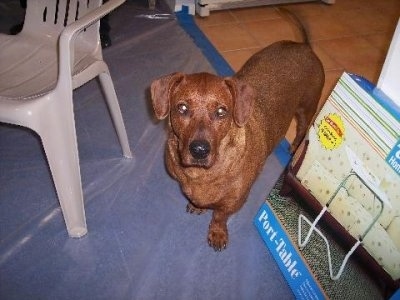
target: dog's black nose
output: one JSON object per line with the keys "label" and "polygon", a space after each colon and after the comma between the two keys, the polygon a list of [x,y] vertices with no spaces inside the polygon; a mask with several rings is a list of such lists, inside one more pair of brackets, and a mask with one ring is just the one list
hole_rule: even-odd
{"label": "dog's black nose", "polygon": [[189,149],[192,156],[196,159],[204,159],[209,155],[210,151],[210,145],[208,141],[202,140],[195,140],[189,145]]}

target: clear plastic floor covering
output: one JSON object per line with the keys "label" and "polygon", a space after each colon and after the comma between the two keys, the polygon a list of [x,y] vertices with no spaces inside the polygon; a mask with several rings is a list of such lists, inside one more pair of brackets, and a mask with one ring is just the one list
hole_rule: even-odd
{"label": "clear plastic floor covering", "polygon": [[[73,239],[68,237],[50,174],[38,136],[32,131],[0,123],[0,299],[293,299],[292,293],[253,225],[253,218],[284,168],[274,154],[270,156],[243,209],[229,220],[230,242],[226,251],[218,253],[208,246],[206,238],[211,212],[199,216],[186,214],[186,201],[177,183],[168,176],[164,166],[165,124],[154,121],[149,103],[149,85],[154,78],[176,71],[191,72],[207,71],[215,73],[214,69],[175,19],[158,19],[142,17],[153,12],[146,10],[146,4],[129,0],[110,16],[112,46],[104,50],[104,56],[110,67],[134,156],[132,160],[122,158],[118,141],[97,82],[93,81],[74,92],[75,114],[87,221],[89,233],[82,239]],[[0,29],[3,33],[11,26],[18,1],[7,0],[0,4]],[[156,13],[168,13],[166,6],[159,2]]]}

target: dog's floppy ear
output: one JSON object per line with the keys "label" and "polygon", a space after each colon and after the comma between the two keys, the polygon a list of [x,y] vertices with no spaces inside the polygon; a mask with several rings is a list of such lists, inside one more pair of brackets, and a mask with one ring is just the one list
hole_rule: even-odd
{"label": "dog's floppy ear", "polygon": [[235,123],[240,127],[242,127],[246,124],[250,117],[252,113],[254,104],[254,92],[253,88],[246,83],[242,82],[242,81],[235,78],[226,78],[225,81],[232,94],[234,102],[234,110],[233,115]]}
{"label": "dog's floppy ear", "polygon": [[151,93],[152,105],[157,119],[161,120],[167,117],[169,113],[170,107],[170,98],[171,94],[175,88],[184,77],[184,74],[180,73],[173,73],[168,75],[163,76],[153,81],[151,85],[151,90],[150,88]]}

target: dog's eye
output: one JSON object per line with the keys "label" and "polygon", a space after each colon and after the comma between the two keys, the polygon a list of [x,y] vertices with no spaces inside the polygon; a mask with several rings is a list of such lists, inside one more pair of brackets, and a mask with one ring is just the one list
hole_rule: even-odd
{"label": "dog's eye", "polygon": [[227,111],[226,108],[222,107],[219,107],[216,111],[216,116],[220,118],[222,118],[226,116],[227,115]]}
{"label": "dog's eye", "polygon": [[188,109],[189,110],[187,105],[182,103],[180,104],[178,104],[177,109],[180,114],[185,115],[188,113]]}

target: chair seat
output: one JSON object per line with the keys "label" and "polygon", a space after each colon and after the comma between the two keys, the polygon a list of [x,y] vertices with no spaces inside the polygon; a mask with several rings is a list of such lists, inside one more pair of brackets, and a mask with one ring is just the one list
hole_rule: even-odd
{"label": "chair seat", "polygon": [[[58,57],[57,46],[49,40],[43,40],[39,42],[31,37],[19,35],[14,36],[10,35],[0,34],[0,43],[2,50],[0,53],[0,98],[16,99],[33,98],[45,94],[54,89],[57,82],[58,64]],[[94,57],[83,52],[75,51],[75,64],[73,74],[76,75],[82,72],[96,61]]]}

